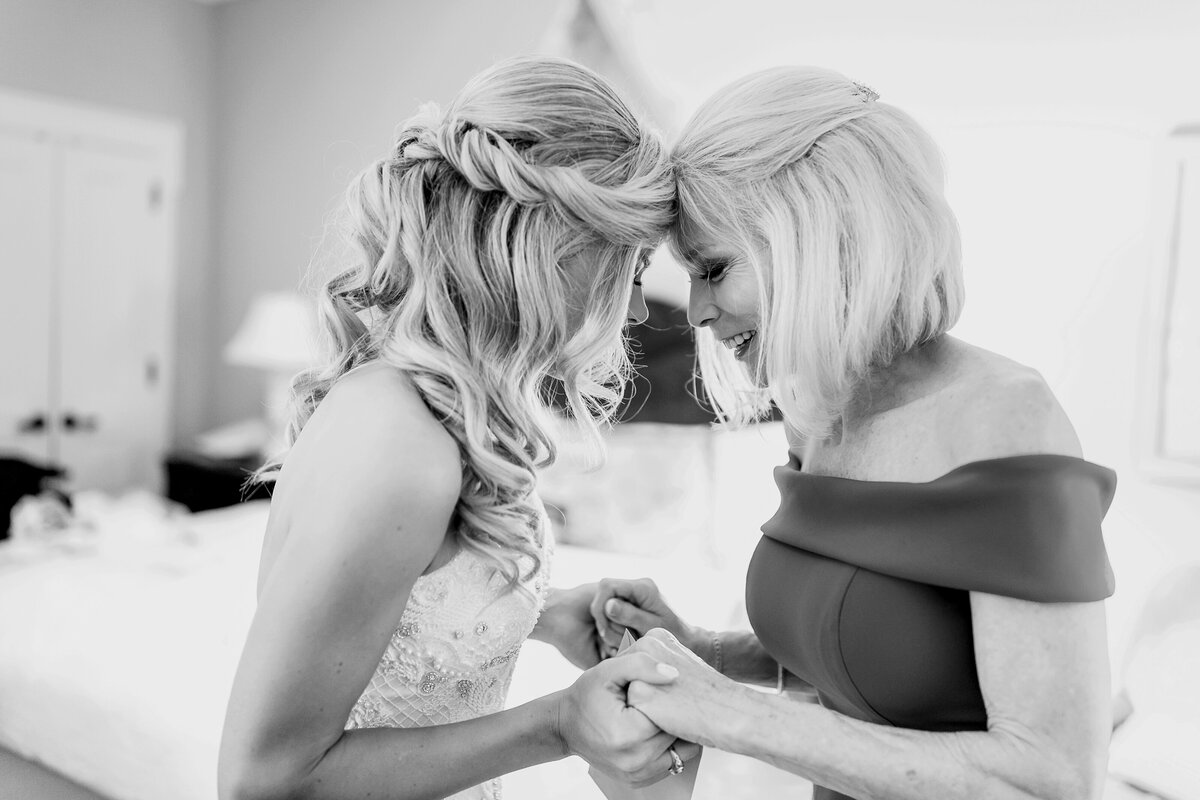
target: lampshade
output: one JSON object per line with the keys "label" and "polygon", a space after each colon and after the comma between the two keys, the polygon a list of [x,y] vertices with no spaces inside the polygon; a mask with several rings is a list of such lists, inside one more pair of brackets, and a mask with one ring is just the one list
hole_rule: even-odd
{"label": "lampshade", "polygon": [[281,372],[294,372],[311,365],[316,357],[316,328],[315,313],[309,301],[294,292],[276,292],[257,295],[236,334],[226,347],[223,356],[228,363]]}

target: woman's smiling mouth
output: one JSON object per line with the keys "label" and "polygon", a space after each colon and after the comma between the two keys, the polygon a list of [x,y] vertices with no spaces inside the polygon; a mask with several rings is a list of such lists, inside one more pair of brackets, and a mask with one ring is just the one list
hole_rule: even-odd
{"label": "woman's smiling mouth", "polygon": [[744,358],[751,342],[757,334],[757,330],[752,329],[735,334],[734,335],[720,340],[725,347],[734,351],[735,358],[740,360]]}

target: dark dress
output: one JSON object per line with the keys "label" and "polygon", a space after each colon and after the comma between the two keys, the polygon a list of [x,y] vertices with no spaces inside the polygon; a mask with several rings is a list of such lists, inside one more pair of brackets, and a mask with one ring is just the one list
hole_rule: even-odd
{"label": "dark dress", "polygon": [[[778,511],[763,527],[763,535],[748,568],[746,598],[750,621],[763,646],[784,668],[816,688],[821,705],[862,721],[928,731],[986,730],[987,718],[976,671],[968,591],[976,591],[1041,602],[1095,601],[1111,596],[1115,584],[1099,528],[1113,496],[1115,472],[1075,457],[1033,454],[969,463],[927,483],[872,482],[803,473],[794,452],[788,464],[774,470],[782,501]],[[845,795],[816,786],[814,800],[834,800]]]}

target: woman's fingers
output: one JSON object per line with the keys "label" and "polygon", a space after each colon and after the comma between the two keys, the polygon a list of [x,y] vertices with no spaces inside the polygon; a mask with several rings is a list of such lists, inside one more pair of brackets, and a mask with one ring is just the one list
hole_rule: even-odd
{"label": "woman's fingers", "polygon": [[611,647],[615,647],[617,643],[609,641],[611,633],[609,624],[604,608],[606,601],[615,596],[622,581],[607,578],[600,581],[597,586],[597,590],[591,602],[589,609],[594,621],[598,632],[603,642]]}
{"label": "woman's fingers", "polygon": [[[590,610],[601,638],[611,650],[617,647],[626,628],[631,628],[636,632],[644,632],[650,628],[667,624],[670,610],[662,600],[660,591],[654,581],[648,578],[634,580],[606,578],[600,581],[590,606]],[[632,622],[624,623],[610,617],[605,607],[614,599],[639,612],[636,624]]]}
{"label": "woman's fingers", "polygon": [[611,622],[643,633],[661,624],[659,617],[621,599],[614,597],[608,599],[604,605],[604,612],[607,619]]}
{"label": "woman's fingers", "polygon": [[642,769],[637,771],[631,778],[634,787],[641,787],[655,783],[660,780],[674,776],[672,772],[675,762],[670,751],[673,748],[680,761],[686,765],[700,753],[700,746],[693,743],[680,740],[669,734],[663,734],[652,742],[658,754]]}
{"label": "woman's fingers", "polygon": [[660,732],[648,741],[647,747],[650,752],[661,754],[665,753],[668,747],[672,746],[676,740],[675,735],[665,732]]}
{"label": "woman's fingers", "polygon": [[644,652],[630,652],[609,660],[605,664],[604,669],[606,678],[620,686],[627,687],[632,683],[638,681],[652,685],[664,685],[673,682],[679,675],[678,669],[671,665],[664,663]]}
{"label": "woman's fingers", "polygon": [[679,739],[676,739],[673,746],[682,761],[686,762],[690,761],[700,754],[702,747],[698,744]]}
{"label": "woman's fingers", "polygon": [[626,700],[629,705],[639,709],[647,705],[656,693],[656,691],[651,684],[635,680],[628,685],[626,692]]}

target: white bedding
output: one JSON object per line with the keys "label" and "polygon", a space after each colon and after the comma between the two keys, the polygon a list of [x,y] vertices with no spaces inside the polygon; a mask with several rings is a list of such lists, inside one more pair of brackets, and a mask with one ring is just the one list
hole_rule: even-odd
{"label": "white bedding", "polygon": [[[48,548],[18,543],[0,546],[0,746],[46,765],[115,800],[215,800],[217,750],[227,697],[254,606],[255,575],[267,508],[265,501],[168,520],[137,499],[98,510],[99,529],[90,544]],[[733,622],[740,612],[742,563],[718,570],[686,547],[667,558],[637,558],[560,545],[554,561],[555,584],[569,586],[608,575],[634,577],[653,574],[670,598],[700,622],[716,626]],[[737,781],[747,797],[760,797],[767,781],[804,793],[805,782],[767,766],[721,754],[706,758],[696,797],[729,797],[727,782]],[[508,798],[601,798],[578,758],[526,770],[505,779]],[[509,703],[516,704],[569,684],[578,673],[551,648],[529,641],[518,664]]]}
{"label": "white bedding", "polygon": [[38,553],[36,548],[4,546],[0,556],[0,745],[46,765],[115,800],[213,800],[216,795],[216,753],[228,692],[254,605],[254,579],[266,507],[258,502],[244,507],[196,515],[184,523],[197,543],[191,546],[175,538],[177,529],[161,526],[157,543],[138,535],[136,544],[109,540],[98,551]]}

